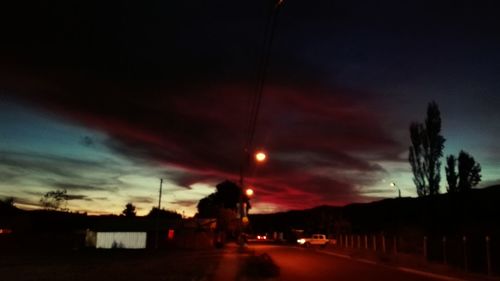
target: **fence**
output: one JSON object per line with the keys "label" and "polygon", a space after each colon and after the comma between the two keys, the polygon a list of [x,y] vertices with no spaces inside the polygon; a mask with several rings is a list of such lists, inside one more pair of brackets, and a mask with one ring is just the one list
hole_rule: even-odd
{"label": "fence", "polygon": [[491,276],[500,273],[500,237],[484,236],[423,236],[420,241],[403,237],[393,235],[373,234],[342,234],[337,237],[337,242],[335,247],[343,249],[351,249],[363,251],[370,251],[388,255],[409,254],[422,257],[425,261],[441,263],[467,271],[487,274]]}

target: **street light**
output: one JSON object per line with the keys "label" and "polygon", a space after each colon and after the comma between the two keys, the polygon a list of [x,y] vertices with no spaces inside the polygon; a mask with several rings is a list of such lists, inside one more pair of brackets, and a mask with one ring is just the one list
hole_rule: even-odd
{"label": "street light", "polygon": [[253,189],[249,188],[247,188],[245,192],[248,197],[251,197],[254,193]]}
{"label": "street light", "polygon": [[398,191],[398,197],[401,198],[401,193],[400,188],[395,184],[397,183],[391,182],[390,185],[392,187],[396,187]]}
{"label": "street light", "polygon": [[[239,239],[242,247],[244,245],[244,241],[241,235],[244,225],[248,224],[247,209],[246,202],[244,202],[244,198],[243,194],[247,196],[248,201],[254,192],[251,188],[247,188],[243,193],[244,183],[244,174],[247,163],[243,162],[240,168],[240,185],[239,212],[240,224],[239,228],[240,232],[240,237]],[[258,163],[262,163],[266,161],[267,157],[266,153],[261,150],[257,150],[253,156],[255,161]],[[245,148],[245,160],[250,162],[250,153]]]}
{"label": "street light", "polygon": [[264,151],[259,151],[255,154],[255,158],[257,162],[264,162],[266,160],[267,156]]}

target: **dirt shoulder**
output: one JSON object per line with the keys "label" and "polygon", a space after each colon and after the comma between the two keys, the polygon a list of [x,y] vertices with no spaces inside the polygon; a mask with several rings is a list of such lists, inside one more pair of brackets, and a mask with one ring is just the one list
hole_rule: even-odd
{"label": "dirt shoulder", "polygon": [[192,251],[184,250],[163,250],[157,251],[135,250],[79,250],[75,251],[32,252],[28,251],[18,252],[0,253],[0,275],[3,280],[16,280],[20,281],[29,280],[45,280],[49,281],[68,280],[82,281],[89,280],[95,281],[104,280],[180,280],[207,280],[219,263],[222,252],[215,250]]}

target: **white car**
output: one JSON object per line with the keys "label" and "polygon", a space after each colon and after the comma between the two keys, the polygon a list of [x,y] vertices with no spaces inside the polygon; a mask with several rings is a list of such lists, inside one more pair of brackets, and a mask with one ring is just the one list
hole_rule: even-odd
{"label": "white car", "polygon": [[297,240],[297,243],[304,246],[308,247],[316,245],[320,246],[325,247],[330,243],[330,240],[326,238],[326,235],[322,234],[313,234],[311,238],[302,238]]}

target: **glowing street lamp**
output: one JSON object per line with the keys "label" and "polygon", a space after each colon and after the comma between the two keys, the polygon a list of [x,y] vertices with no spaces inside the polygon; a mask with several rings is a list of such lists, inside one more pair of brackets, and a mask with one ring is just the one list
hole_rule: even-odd
{"label": "glowing street lamp", "polygon": [[267,156],[263,151],[260,151],[255,154],[255,158],[257,162],[264,162],[266,160]]}
{"label": "glowing street lamp", "polygon": [[400,188],[395,184],[397,183],[392,182],[391,181],[390,186],[393,187],[397,188],[398,192],[398,197],[401,198],[401,192]]}
{"label": "glowing street lamp", "polygon": [[245,192],[248,197],[251,197],[254,193],[253,189],[249,188],[247,188]]}

